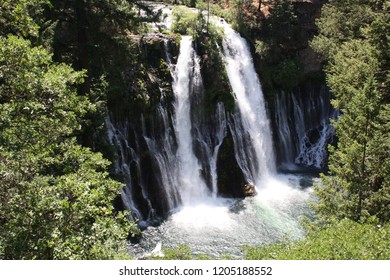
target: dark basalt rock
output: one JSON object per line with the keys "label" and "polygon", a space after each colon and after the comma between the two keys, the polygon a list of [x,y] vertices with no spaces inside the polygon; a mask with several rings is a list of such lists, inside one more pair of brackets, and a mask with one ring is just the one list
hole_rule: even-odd
{"label": "dark basalt rock", "polygon": [[243,194],[246,197],[251,197],[257,195],[257,192],[255,187],[252,183],[248,182],[247,182],[241,186]]}

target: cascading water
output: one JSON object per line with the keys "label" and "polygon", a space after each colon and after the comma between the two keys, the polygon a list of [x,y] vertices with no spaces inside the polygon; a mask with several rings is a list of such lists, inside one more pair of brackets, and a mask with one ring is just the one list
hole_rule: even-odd
{"label": "cascading water", "polygon": [[274,118],[276,127],[275,127],[277,142],[280,148],[279,157],[282,169],[294,170],[300,167],[321,169],[326,166],[327,156],[327,152],[326,147],[332,140],[334,132],[329,120],[337,117],[337,112],[330,106],[330,93],[324,86],[299,89],[288,93],[282,92],[276,95],[275,110]]}
{"label": "cascading water", "polygon": [[176,170],[177,170],[176,151],[176,145],[173,130],[171,127],[169,120],[168,112],[165,107],[159,105],[157,109],[158,116],[162,121],[163,131],[164,131],[160,137],[153,135],[148,137],[144,128],[143,135],[155,164],[155,169],[157,182],[160,185],[168,204],[168,208],[172,209],[178,206],[180,202],[180,195],[177,188],[178,184]]}
{"label": "cascading water", "polygon": [[[271,128],[259,80],[254,68],[251,55],[245,40],[227,25],[222,23],[225,34],[222,47],[226,70],[235,99],[235,109],[226,112],[222,101],[206,107],[205,89],[202,81],[200,64],[191,38],[185,35],[181,38],[179,54],[175,63],[175,55],[169,55],[167,38],[162,36],[165,53],[160,59],[165,60],[172,77],[172,88],[167,90],[163,83],[159,83],[160,99],[153,107],[154,114],[139,114],[141,128],[126,122],[107,120],[110,142],[117,147],[116,169],[125,176],[126,187],[123,191],[122,198],[127,209],[131,209],[146,225],[156,215],[169,214],[159,226],[145,228],[140,242],[129,247],[135,256],[142,255],[160,242],[165,247],[187,244],[197,253],[204,253],[216,257],[227,253],[240,258],[242,245],[257,245],[279,241],[287,234],[292,238],[300,238],[302,234],[298,221],[301,216],[311,213],[306,201],[311,198],[311,188],[302,187],[310,185],[312,178],[305,175],[281,175],[276,172],[276,160],[274,155]],[[259,196],[242,199],[222,198],[218,195],[229,195],[230,186],[222,192],[223,185],[221,177],[230,178],[235,176],[240,178],[233,183],[232,188],[241,188],[239,181],[244,180],[255,184]],[[288,146],[292,139],[287,135],[292,126],[282,126],[291,119],[281,114],[275,123],[281,124],[281,133],[276,133],[279,143],[285,141],[284,148],[296,157],[298,149]],[[232,160],[234,167],[230,170],[230,165],[221,164],[225,159]],[[296,119],[307,117],[295,108]],[[240,174],[234,173],[241,170]]]}
{"label": "cascading water", "polygon": [[174,124],[178,145],[177,157],[178,163],[178,176],[179,186],[183,204],[186,205],[204,200],[209,196],[209,191],[204,180],[201,176],[201,168],[198,160],[193,151],[193,138],[191,132],[192,128],[190,96],[194,89],[198,88],[201,83],[200,69],[199,62],[192,46],[192,39],[188,36],[183,36],[180,47],[180,55],[179,55],[175,73],[176,77],[174,81],[173,90],[175,94],[175,117]]}
{"label": "cascading water", "polygon": [[122,123],[117,123],[115,127],[109,115],[106,118],[106,124],[108,132],[108,139],[111,144],[116,147],[117,159],[114,163],[115,165],[115,170],[117,174],[122,174],[126,185],[121,191],[121,198],[126,209],[131,210],[134,218],[146,220],[152,216],[154,211],[150,201],[146,193],[144,186],[140,188],[142,196],[149,210],[150,216],[148,217],[144,217],[139,210],[138,212],[139,207],[133,199],[134,195],[134,190],[132,178],[134,170],[132,170],[131,166],[133,162],[136,167],[136,172],[139,177],[141,173],[138,153],[129,145],[128,138],[128,126],[127,120]]}
{"label": "cascading water", "polygon": [[214,133],[215,137],[215,145],[206,145],[207,147],[214,146],[213,150],[209,149],[208,157],[210,160],[210,170],[211,176],[212,194],[214,199],[217,195],[218,191],[217,186],[217,159],[220,148],[226,135],[226,128],[227,130],[225,110],[222,102],[217,104],[217,109],[215,118],[216,122],[214,125],[216,132]]}
{"label": "cascading water", "polygon": [[224,25],[225,36],[223,42],[223,47],[226,60],[226,67],[229,79],[234,93],[237,106],[239,111],[234,114],[230,123],[231,130],[235,141],[236,156],[240,165],[247,177],[246,179],[254,183],[255,185],[260,186],[263,179],[276,172],[274,152],[273,151],[271,129],[267,115],[261,86],[253,65],[252,57],[246,42],[241,36],[227,25]]}
{"label": "cascading water", "polygon": [[[183,36],[181,43],[179,56],[175,67],[170,67],[173,71],[174,111],[172,117],[172,123],[166,122],[163,135],[168,132],[170,139],[161,142],[162,146],[153,149],[151,154],[158,155],[167,148],[171,156],[176,157],[176,161],[162,161],[158,164],[170,165],[159,169],[169,173],[170,180],[162,181],[161,185],[176,184],[174,188],[181,198],[180,208],[175,211],[158,227],[145,229],[142,241],[130,247],[134,255],[142,255],[159,243],[169,247],[184,243],[189,245],[195,253],[204,253],[216,257],[227,252],[239,258],[241,245],[256,245],[278,241],[287,234],[294,239],[302,235],[298,220],[301,215],[309,213],[309,209],[306,203],[310,196],[310,189],[304,189],[300,187],[302,180],[312,180],[293,175],[280,175],[276,173],[271,131],[259,80],[253,66],[251,55],[244,40],[228,26],[224,26],[226,37],[223,45],[227,71],[236,102],[236,112],[227,114],[222,103],[218,103],[216,110],[209,120],[203,120],[201,114],[196,113],[201,105],[203,89],[198,60],[194,51],[191,38]],[[258,186],[259,196],[242,200],[218,198],[218,176],[225,176],[217,172],[217,166],[219,150],[227,136],[228,128],[233,139],[235,158],[247,180]],[[155,143],[151,136],[148,142]],[[172,147],[163,148],[164,144]],[[165,112],[162,105],[161,112]]]}

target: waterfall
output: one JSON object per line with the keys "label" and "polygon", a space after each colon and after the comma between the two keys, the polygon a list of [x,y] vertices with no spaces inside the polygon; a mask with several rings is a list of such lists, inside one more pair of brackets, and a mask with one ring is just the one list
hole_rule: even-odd
{"label": "waterfall", "polygon": [[[212,198],[216,198],[218,193],[217,178],[218,180],[217,167],[217,162],[220,148],[227,133],[227,123],[225,109],[222,102],[218,102],[216,106],[216,111],[212,119],[207,122],[198,114],[194,114],[195,119],[193,121],[193,133],[195,148],[197,154],[201,161],[200,162],[203,172],[202,172],[207,184],[211,189],[211,194]],[[194,100],[194,106],[201,106],[201,97],[200,100]]]}
{"label": "waterfall", "polygon": [[275,115],[274,117],[276,125],[278,131],[277,135],[279,138],[279,145],[280,153],[279,151],[280,160],[283,164],[285,169],[293,169],[295,166],[292,164],[294,157],[295,150],[293,145],[291,143],[293,132],[291,128],[291,124],[293,121],[290,115],[287,114],[286,109],[291,106],[289,100],[283,92],[277,96],[278,97],[275,102]]}
{"label": "waterfall", "polygon": [[[136,176],[141,177],[140,163],[138,154],[130,145],[128,141],[128,122],[119,123],[114,126],[109,115],[106,116],[106,124],[108,132],[108,140],[116,149],[116,161],[114,161],[116,174],[123,174],[125,186],[121,191],[121,198],[126,209],[132,211],[133,217],[143,220],[149,219],[154,213],[152,205],[145,191],[145,187],[141,187],[141,194],[145,203],[150,211],[149,217],[143,217],[142,213],[138,210],[139,206],[133,199],[135,190],[134,189],[132,177],[135,176],[131,173],[136,172]],[[132,170],[131,165],[136,166],[136,170]]]}
{"label": "waterfall", "polygon": [[337,112],[331,107],[330,100],[330,92],[323,86],[316,87],[308,86],[310,87],[296,89],[288,93],[282,92],[276,95],[274,120],[276,125],[275,129],[277,141],[277,146],[280,147],[279,158],[282,169],[295,170],[300,166],[320,169],[325,168],[327,161],[327,152],[326,147],[333,139],[334,132],[329,120],[337,117]]}
{"label": "waterfall", "polygon": [[177,175],[176,147],[176,143],[174,137],[174,133],[170,125],[168,112],[166,105],[165,107],[160,104],[157,109],[157,115],[162,121],[163,132],[161,136],[155,135],[147,136],[146,129],[143,129],[143,136],[147,144],[148,149],[154,162],[155,177],[159,186],[160,186],[168,205],[168,209],[174,209],[180,202],[180,196],[177,187],[178,186]]}
{"label": "waterfall", "polygon": [[238,110],[231,117],[229,124],[234,139],[236,156],[240,166],[247,178],[245,178],[260,187],[262,179],[276,172],[275,159],[273,150],[271,129],[267,115],[264,99],[259,79],[255,71],[251,55],[246,42],[241,36],[227,25],[224,25],[225,35],[223,42],[223,48],[226,60],[226,68],[235,99]]}
{"label": "waterfall", "polygon": [[[248,46],[245,40],[225,23],[221,23],[225,32],[221,54],[235,102],[235,108],[228,113],[219,98],[213,104],[206,95],[201,75],[200,60],[196,53],[193,40],[188,36],[182,36],[178,54],[176,47],[168,41],[168,37],[160,37],[160,53],[153,45],[153,55],[157,54],[150,66],[145,61],[145,83],[149,89],[154,86],[150,92],[142,92],[150,98],[149,107],[129,112],[125,111],[128,115],[109,113],[106,121],[109,142],[115,147],[115,170],[118,176],[126,185],[121,194],[124,207],[132,211],[134,216],[146,223],[179,207],[193,207],[200,204],[218,204],[217,196],[243,197],[242,183],[248,182],[265,192],[267,188],[275,185],[276,171],[276,160],[273,148],[272,133],[260,82],[256,73]],[[329,138],[330,128],[327,122],[321,122],[329,115],[327,102],[312,95],[306,99],[296,94],[293,96],[281,95],[276,98],[274,120],[279,159],[285,163],[318,166],[324,159],[322,152]],[[159,67],[166,66],[163,78],[159,77],[155,63],[157,59],[165,61]],[[311,118],[320,112],[320,116]]]}
{"label": "waterfall", "polygon": [[176,67],[173,89],[175,96],[175,115],[174,124],[178,147],[177,155],[178,165],[178,177],[180,191],[184,205],[197,201],[201,201],[209,196],[209,191],[204,180],[201,176],[201,168],[198,160],[193,151],[193,138],[191,133],[192,129],[191,110],[191,94],[200,86],[201,82],[200,68],[198,59],[192,46],[192,39],[188,36],[183,36],[180,47],[180,52]]}
{"label": "waterfall", "polygon": [[[119,111],[114,113],[115,107],[107,115],[108,140],[113,146],[115,157],[114,165],[118,178],[126,184],[120,193],[125,208],[131,210],[144,230],[140,242],[129,247],[136,252],[147,250],[159,243],[166,247],[186,243],[197,251],[218,256],[233,248],[233,256],[242,255],[242,245],[260,245],[281,241],[287,234],[298,239],[303,235],[298,221],[301,217],[311,213],[307,203],[311,195],[312,174],[277,174],[277,163],[281,162],[293,166],[299,165],[318,166],[324,163],[324,148],[331,134],[328,118],[330,111],[328,92],[285,93],[275,96],[275,106],[273,112],[273,131],[259,80],[246,41],[226,24],[218,20],[225,32],[219,57],[224,65],[216,64],[213,56],[198,57],[191,37],[182,35],[179,48],[175,37],[157,35],[154,40],[143,42],[142,72],[132,76],[140,80],[142,87],[131,87],[124,101],[136,102],[130,104],[128,109],[125,104],[119,104]],[[220,80],[202,79],[201,73],[210,73],[209,69],[201,69],[201,65],[211,62],[218,67],[212,69]],[[164,24],[153,25],[156,30],[169,29],[170,21],[168,17]],[[255,193],[253,186],[243,183],[252,183],[257,189],[258,196],[244,199],[244,197]],[[227,77],[219,71],[221,66],[226,68]],[[168,14],[172,11],[168,8],[163,12]],[[161,9],[160,4],[156,4],[155,9]],[[135,66],[131,71],[139,71]],[[199,48],[200,53],[206,49]]]}
{"label": "waterfall", "polygon": [[212,193],[214,198],[216,197],[218,192],[217,185],[217,159],[219,151],[220,148],[223,142],[223,140],[226,136],[226,127],[227,129],[226,120],[225,109],[222,102],[217,104],[217,109],[215,119],[216,123],[214,127],[215,127],[216,130],[215,135],[215,142],[214,149],[211,151],[210,156],[211,177],[212,181]]}

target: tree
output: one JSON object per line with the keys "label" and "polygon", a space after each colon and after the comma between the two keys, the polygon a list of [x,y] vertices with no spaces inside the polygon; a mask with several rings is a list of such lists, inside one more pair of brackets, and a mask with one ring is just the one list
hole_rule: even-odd
{"label": "tree", "polygon": [[77,96],[76,86],[83,81],[84,72],[76,72],[69,65],[53,63],[51,56],[43,47],[32,47],[30,41],[11,35],[6,37],[0,36],[0,177],[1,184],[0,195],[0,236],[1,258],[10,259],[95,259],[124,257],[126,235],[135,233],[135,224],[127,220],[124,214],[115,214],[112,202],[119,192],[121,184],[108,178],[107,167],[109,162],[100,155],[78,145],[74,136],[75,132],[81,128],[80,121],[87,112],[93,111],[96,107],[84,96]]}
{"label": "tree", "polygon": [[139,19],[134,8],[134,1],[126,1],[114,0],[116,1],[78,0],[65,1],[51,0],[52,5],[46,9],[46,21],[57,21],[54,31],[53,47],[56,61],[71,63],[76,70],[87,70],[87,74],[85,82],[79,90],[80,94],[88,94],[91,86],[91,79],[101,76],[101,70],[103,61],[96,59],[104,53],[116,46],[116,40],[123,35],[136,32],[139,24]]}
{"label": "tree", "polygon": [[315,22],[319,30],[319,34],[312,40],[311,45],[317,52],[321,54],[324,60],[331,60],[343,42],[344,42],[352,38],[361,38],[366,37],[363,33],[365,26],[370,25],[377,16],[381,14],[384,1],[368,0],[348,0],[344,1],[338,0],[334,0],[323,6],[321,12],[321,17]]}
{"label": "tree", "polygon": [[44,6],[50,2],[47,0],[16,0],[14,1],[0,0],[0,24],[1,28],[0,31],[0,35],[5,35],[10,33],[25,36],[37,36],[38,32],[39,26],[35,19],[38,15],[42,13]]}
{"label": "tree", "polygon": [[[327,83],[334,95],[333,106],[341,112],[339,119],[334,123],[338,140],[337,145],[330,148],[329,175],[322,175],[322,184],[316,187],[316,194],[320,202],[314,207],[321,221],[328,221],[334,218],[347,218],[360,222],[364,222],[372,220],[384,223],[390,220],[390,169],[389,160],[390,156],[389,127],[388,117],[389,111],[389,61],[388,48],[382,46],[379,38],[384,38],[389,31],[389,15],[383,12],[383,7],[377,4],[382,1],[359,1],[348,6],[342,1],[333,1],[325,6],[321,20],[319,21],[320,33],[313,41],[313,46],[328,62],[326,69]],[[363,21],[356,18],[364,18],[362,14],[351,14],[352,10],[366,14]]]}
{"label": "tree", "polygon": [[[86,70],[85,81],[77,86],[79,95],[87,96],[93,103],[101,104],[100,109],[94,114],[89,114],[86,118],[79,136],[84,146],[94,148],[98,146],[97,142],[105,136],[104,123],[105,104],[115,103],[118,96],[125,95],[130,83],[129,78],[125,73],[131,61],[136,59],[137,54],[132,51],[130,46],[134,43],[129,35],[142,33],[147,30],[143,21],[151,21],[157,16],[141,2],[132,0],[128,1],[116,0],[71,0],[67,1],[51,0],[51,6],[46,6],[43,22],[52,29],[47,33],[52,35],[48,39],[54,54],[52,59],[57,62],[65,62],[78,71]],[[137,10],[145,10],[149,16],[141,17]]]}

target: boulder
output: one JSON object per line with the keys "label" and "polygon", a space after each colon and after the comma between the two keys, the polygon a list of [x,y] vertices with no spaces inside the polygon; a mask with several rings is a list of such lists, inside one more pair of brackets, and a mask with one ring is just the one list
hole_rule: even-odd
{"label": "boulder", "polygon": [[242,185],[242,191],[245,197],[250,196],[255,196],[257,193],[255,186],[251,183],[247,182]]}

